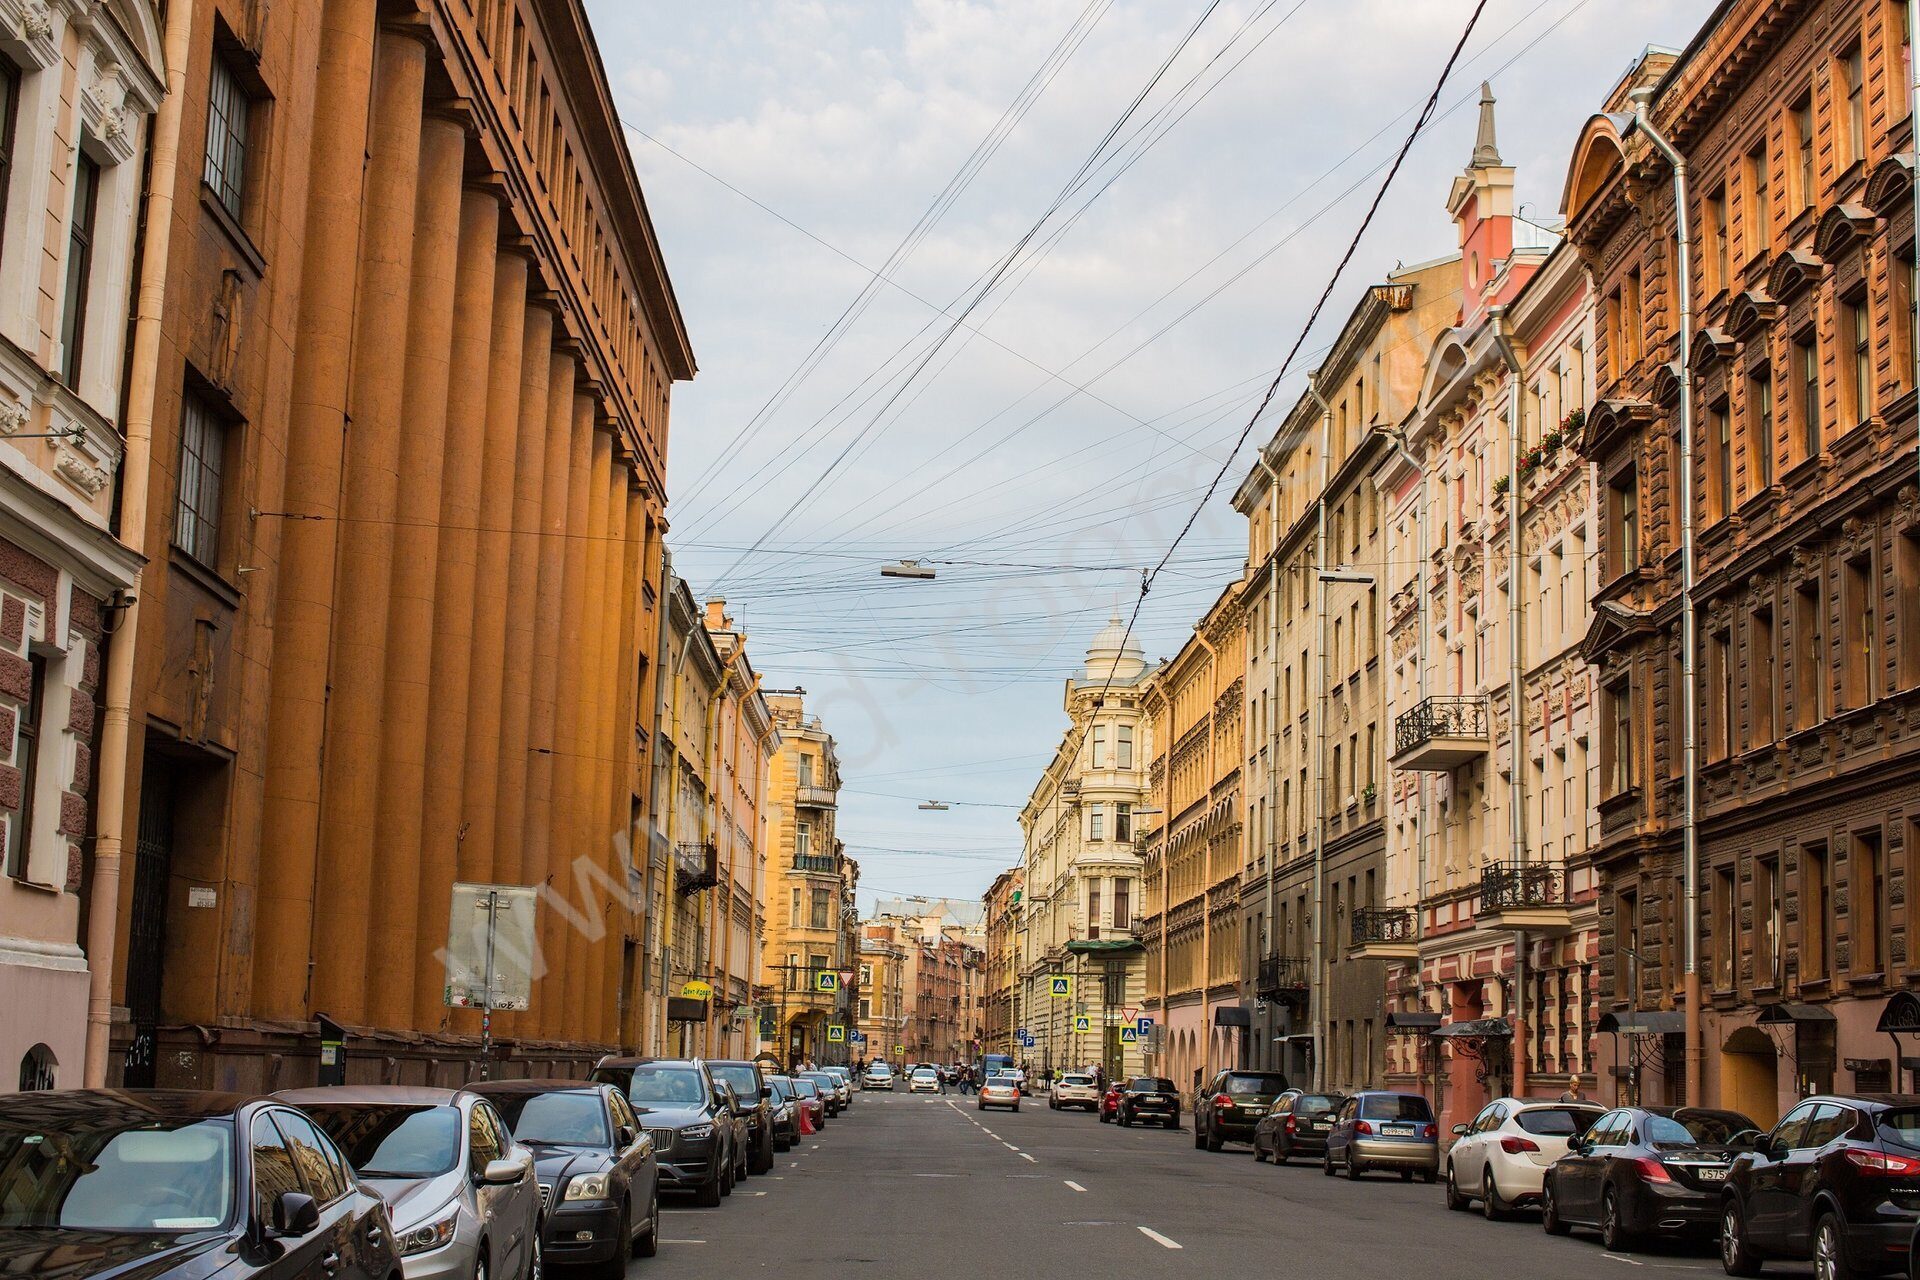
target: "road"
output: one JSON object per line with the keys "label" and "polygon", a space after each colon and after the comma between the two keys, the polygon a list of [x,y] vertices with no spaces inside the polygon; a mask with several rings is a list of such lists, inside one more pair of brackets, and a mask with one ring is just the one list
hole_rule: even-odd
{"label": "road", "polygon": [[[1531,1214],[1503,1224],[1445,1210],[1439,1188],[1377,1175],[1355,1185],[1300,1164],[1276,1170],[1235,1145],[1214,1156],[1195,1149],[1190,1131],[1123,1129],[1031,1100],[1018,1113],[978,1111],[969,1098],[901,1094],[863,1094],[851,1111],[778,1162],[772,1175],[751,1179],[716,1211],[668,1201],[660,1257],[632,1265],[631,1278],[712,1280],[764,1273],[794,1280],[837,1280],[861,1274],[895,1280],[1042,1280],[1064,1276],[1215,1277],[1284,1274],[1514,1280],[1518,1277],[1628,1280],[1636,1270],[1672,1274],[1676,1280],[1722,1274],[1711,1248],[1611,1256],[1590,1235],[1550,1239]],[[1805,1267],[1771,1266],[1768,1275],[1808,1274]]]}

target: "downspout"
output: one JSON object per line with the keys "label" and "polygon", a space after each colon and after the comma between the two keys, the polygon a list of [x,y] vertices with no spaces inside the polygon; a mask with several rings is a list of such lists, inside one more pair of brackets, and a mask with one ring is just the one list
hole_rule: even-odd
{"label": "downspout", "polygon": [[[1916,60],[1914,46],[1915,32],[1920,30],[1920,0],[1906,0],[1907,56],[1909,78],[1908,93],[1910,143],[1914,148],[1915,167],[1910,177],[1915,220],[1914,233],[1916,271],[1920,273],[1920,60]],[[1913,341],[1910,355],[1916,362],[1914,386],[1920,389],[1920,341]],[[1920,439],[1916,439],[1916,460],[1920,463]],[[1916,430],[1920,432],[1920,414],[1916,414]],[[1896,1070],[1894,1083],[1898,1086],[1900,1073]],[[1917,300],[1909,298],[1909,306],[1915,305]],[[1896,1065],[1899,1055],[1895,1054]]]}
{"label": "downspout", "polygon": [[[1213,1039],[1210,1004],[1211,984],[1211,901],[1213,860],[1211,839],[1206,839],[1203,849],[1202,902],[1202,949],[1200,978],[1203,1081],[1211,1078],[1211,1052]],[[1207,714],[1208,727],[1205,776],[1210,779],[1214,776],[1214,704],[1210,704]],[[1217,683],[1215,664],[1217,653],[1197,627],[1193,637],[1207,654],[1210,679]],[[1209,820],[1204,809],[1201,825],[1203,836]],[[1211,784],[1208,785],[1207,810],[1211,809]],[[1169,723],[1173,722],[1170,708]]]}
{"label": "downspout", "polygon": [[[719,771],[719,712],[732,679],[731,661],[723,672],[719,687],[707,708],[704,719],[706,735],[704,764],[708,788],[708,802],[703,813],[709,828],[702,843],[712,843],[716,851],[716,881],[718,868],[719,821],[720,799],[715,793]],[[706,954],[704,967],[708,975],[719,976],[718,966],[714,963],[714,943],[721,917],[720,884],[708,888],[708,926],[705,932]],[[703,1055],[718,1056],[713,1047],[717,1030],[713,1021],[718,1001],[710,996],[708,1002]],[[724,918],[731,925],[731,876],[729,876],[728,895]],[[697,625],[704,632],[704,620]]]}
{"label": "downspout", "polygon": [[[1489,307],[1492,337],[1509,373],[1507,559],[1508,563],[1509,763],[1510,856],[1515,876],[1523,876],[1527,858],[1524,773],[1526,722],[1524,695],[1524,607],[1521,576],[1523,499],[1521,461],[1524,432],[1522,383],[1524,366],[1513,344],[1506,305]],[[1524,1098],[1527,1085],[1526,989],[1527,934],[1521,930],[1514,931],[1512,1093]]]}
{"label": "downspout", "polygon": [[1692,304],[1691,245],[1687,198],[1687,164],[1685,158],[1653,125],[1647,113],[1651,90],[1643,87],[1630,93],[1634,112],[1628,131],[1640,130],[1672,168],[1677,244],[1678,324],[1676,369],[1680,384],[1680,500],[1682,579],[1683,752],[1684,1002],[1684,1102],[1698,1106],[1702,1101],[1703,1036],[1698,958],[1700,915],[1697,825],[1698,785],[1698,692],[1696,676],[1697,618],[1695,599],[1696,580],[1691,357]]}
{"label": "downspout", "polygon": [[[1256,455],[1256,462],[1269,476],[1267,561],[1268,565],[1267,603],[1269,615],[1266,768],[1266,826],[1263,858],[1266,874],[1265,913],[1265,935],[1261,940],[1261,957],[1278,959],[1277,916],[1277,850],[1278,846],[1277,775],[1281,623],[1279,558],[1278,554],[1280,475],[1268,460],[1264,447]],[[1271,1051],[1272,1037],[1259,1050],[1263,1064]]]}
{"label": "downspout", "polygon": [[1321,433],[1316,501],[1315,604],[1316,624],[1314,654],[1316,702],[1313,765],[1315,820],[1312,932],[1312,971],[1308,990],[1313,1013],[1311,1030],[1312,1070],[1315,1090],[1325,1089],[1323,1026],[1325,1015],[1326,940],[1323,920],[1325,871],[1326,811],[1324,764],[1327,716],[1329,700],[1326,653],[1328,542],[1327,517],[1327,490],[1330,477],[1332,410],[1317,388],[1317,369],[1307,380],[1307,392],[1321,408]]}
{"label": "downspout", "polygon": [[[658,814],[663,790],[666,812],[666,882],[663,897],[661,988],[658,1044],[662,1052],[668,1052],[669,1003],[671,988],[672,939],[665,932],[677,917],[675,876],[677,811],[676,794],[677,770],[680,748],[678,737],[680,726],[680,682],[695,634],[690,627],[669,678],[661,690],[659,722],[667,725],[667,740],[671,750],[661,753],[660,767],[655,774],[655,810]],[[670,553],[663,551],[662,652],[670,622],[673,575]]]}
{"label": "downspout", "polygon": [[[144,560],[147,538],[149,489],[160,355],[188,66],[192,50],[193,0],[171,0],[162,37],[166,89],[151,126],[149,169],[140,275],[130,353],[124,422],[126,445],[121,467],[119,537],[126,548]],[[106,1087],[112,1023],[113,980],[116,963],[131,732],[131,705],[141,606],[141,574],[137,570],[128,605],[107,648],[104,682],[96,836],[88,897],[86,950],[89,986],[83,1077],[86,1088]]]}
{"label": "downspout", "polygon": [[[1409,447],[1404,430],[1395,429],[1388,432],[1392,447],[1419,478],[1420,489],[1416,510],[1417,549],[1416,656],[1416,705],[1423,706],[1428,696],[1428,506],[1428,477],[1426,469]],[[1427,874],[1431,786],[1427,770],[1418,772],[1419,800],[1417,811],[1416,878],[1414,901],[1414,938],[1417,951],[1424,934],[1424,902]],[[1416,954],[1416,978],[1422,963]]]}

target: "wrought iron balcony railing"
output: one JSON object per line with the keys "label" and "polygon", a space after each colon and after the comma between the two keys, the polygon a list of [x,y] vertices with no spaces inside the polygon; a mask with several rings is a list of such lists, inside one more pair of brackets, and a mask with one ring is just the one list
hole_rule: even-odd
{"label": "wrought iron balcony railing", "polygon": [[1483,696],[1430,696],[1395,720],[1395,755],[1417,750],[1437,738],[1462,739],[1486,739],[1489,735],[1487,702]]}
{"label": "wrought iron balcony railing", "polygon": [[831,874],[836,871],[835,857],[830,854],[795,854],[793,861],[793,868],[800,871]]}
{"label": "wrought iron balcony railing", "polygon": [[1306,958],[1291,956],[1267,956],[1260,961],[1255,993],[1263,998],[1306,991],[1310,984],[1311,963]]}
{"label": "wrought iron balcony railing", "polygon": [[715,886],[718,882],[718,861],[717,846],[711,842],[678,845],[675,850],[675,885],[677,893],[684,896]]}
{"label": "wrought iron balcony railing", "polygon": [[1409,944],[1415,941],[1415,924],[1413,911],[1405,908],[1357,908],[1351,914],[1351,944],[1356,948],[1376,944]]}
{"label": "wrought iron balcony railing", "polygon": [[1481,912],[1491,913],[1506,909],[1533,907],[1555,907],[1567,905],[1564,870],[1556,864],[1503,861],[1486,864],[1481,881]]}

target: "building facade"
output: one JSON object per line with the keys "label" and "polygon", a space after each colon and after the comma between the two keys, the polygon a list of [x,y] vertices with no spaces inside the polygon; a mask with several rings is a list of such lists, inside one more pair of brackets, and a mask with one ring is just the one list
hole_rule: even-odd
{"label": "building facade", "polygon": [[761,984],[760,966],[766,937],[768,868],[764,845],[764,813],[770,764],[778,742],[770,711],[748,654],[745,635],[719,599],[706,602],[705,627],[721,660],[724,680],[716,713],[714,784],[717,882],[710,901],[707,928],[713,1001],[708,1028],[708,1057],[750,1057],[759,1042],[754,1021]]}
{"label": "building facade", "polygon": [[854,1049],[854,1059],[899,1061],[906,1051],[908,1021],[915,1002],[909,990],[908,948],[914,944],[898,919],[885,917],[864,921],[861,932],[859,986],[859,1027],[866,1039]]}
{"label": "building facade", "polygon": [[94,976],[82,943],[83,895],[97,882],[90,855],[100,781],[122,766],[100,754],[108,646],[139,576],[140,554],[119,535],[120,481],[130,426],[122,405],[150,400],[127,377],[125,342],[135,281],[143,164],[164,85],[162,38],[154,6],[135,0],[93,5],[15,6],[0,15],[0,577],[0,960],[9,1016],[0,1027],[0,1089],[74,1087],[83,1084],[90,991],[106,985],[107,969]]}
{"label": "building facade", "polygon": [[1177,654],[1153,673],[1143,693],[1153,752],[1148,772],[1149,803],[1136,817],[1143,846],[1142,915],[1136,927],[1144,945],[1145,995],[1141,1010],[1155,1021],[1146,1046],[1154,1072],[1195,1090],[1219,1067],[1236,1065],[1251,1056],[1249,1008],[1241,1001],[1242,960],[1240,879],[1245,852],[1242,771],[1245,758],[1245,625],[1241,603],[1243,581],[1226,587]]}
{"label": "building facade", "polygon": [[[1621,1034],[1601,1038],[1610,1074],[1643,1099],[1731,1106],[1767,1124],[1808,1091],[1906,1087],[1900,1052],[1875,1025],[1910,982],[1920,844],[1920,506],[1915,479],[1914,230],[1905,8],[1888,2],[1725,3],[1684,51],[1646,77],[1649,118],[1687,160],[1693,221],[1691,362],[1680,369],[1673,174],[1641,133],[1623,138],[1618,118],[1599,114],[1582,131],[1566,180],[1568,231],[1607,311],[1596,354],[1595,398],[1575,445],[1596,468],[1603,502],[1593,620],[1585,644],[1600,690],[1600,1003]],[[1684,877],[1689,773],[1685,670],[1694,670],[1698,876]],[[1698,643],[1684,652],[1683,512],[1690,510],[1696,569],[1690,596]],[[1683,394],[1694,422],[1689,474],[1675,442]]]}
{"label": "building facade", "polygon": [[1126,1012],[1138,1010],[1145,998],[1144,950],[1135,933],[1142,860],[1135,838],[1133,811],[1147,804],[1147,767],[1152,747],[1142,694],[1150,673],[1140,648],[1117,617],[1092,640],[1083,670],[1066,681],[1062,702],[1070,725],[1021,812],[1025,893],[1021,906],[1022,944],[1017,1002],[1022,1024],[1036,1042],[1018,1055],[1036,1071],[1059,1071],[1101,1065],[1109,1078],[1139,1071],[1145,1058],[1136,1037],[1122,1035]]}
{"label": "building facade", "polygon": [[494,1019],[506,1073],[584,1070],[602,1051],[643,1042],[642,911],[665,864],[649,787],[669,390],[694,372],[691,352],[581,5],[575,0],[355,0],[273,6],[216,0],[169,14],[168,48],[179,51],[177,152],[157,166],[146,250],[167,303],[150,341],[137,326],[131,369],[152,379],[151,468],[127,513],[149,562],[123,628],[138,654],[128,680],[127,787],[103,801],[90,950],[113,980],[94,1000],[88,1056],[116,1081],[262,1090],[312,1081],[320,1012],[348,1027],[349,1078],[454,1084],[471,1069],[479,1014],[446,1004],[450,888],[456,881],[541,886],[531,1004]]}
{"label": "building facade", "polygon": [[1024,870],[1015,866],[997,875],[983,898],[985,939],[983,965],[982,1014],[983,1036],[982,1052],[1020,1056],[1014,1033],[1021,1027],[1015,998],[1019,985],[1019,933],[1017,922],[1023,899]]}

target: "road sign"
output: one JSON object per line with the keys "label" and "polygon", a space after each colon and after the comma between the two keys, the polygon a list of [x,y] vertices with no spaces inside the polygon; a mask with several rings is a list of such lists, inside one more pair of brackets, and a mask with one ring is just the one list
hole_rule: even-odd
{"label": "road sign", "polygon": [[1138,1010],[1134,1008],[1126,1008],[1121,1012],[1120,1021],[1128,1023],[1136,1023],[1139,1016]]}
{"label": "road sign", "polygon": [[1050,977],[1051,995],[1056,998],[1071,998],[1073,981],[1071,975],[1055,975]]}
{"label": "road sign", "polygon": [[822,992],[837,992],[839,988],[839,975],[832,971],[821,971],[816,974],[816,990]]}
{"label": "road sign", "polygon": [[1135,1043],[1138,1039],[1138,1033],[1135,1027],[1127,1026],[1123,1026],[1120,1030],[1120,1039],[1122,1043]]}
{"label": "road sign", "polygon": [[1155,1020],[1149,1016],[1140,1016],[1136,1022],[1136,1031],[1139,1036],[1146,1037],[1150,1035],[1155,1025]]}
{"label": "road sign", "polygon": [[837,1025],[829,1025],[827,1029],[827,1040],[832,1043],[842,1043],[846,1041],[847,1028]]}
{"label": "road sign", "polygon": [[1017,1040],[1024,1041],[1028,1036],[1028,1029],[1024,1027],[1016,1028],[1015,1037]]}
{"label": "road sign", "polygon": [[863,1044],[866,1040],[865,1034],[857,1030],[851,1032],[849,1038],[852,1043],[857,1044]]}
{"label": "road sign", "polygon": [[1077,1032],[1085,1032],[1090,1031],[1091,1018],[1086,1015],[1080,1015],[1075,1018],[1074,1023],[1074,1030]]}
{"label": "road sign", "polygon": [[903,1053],[906,1047],[902,1044],[897,1044],[895,1048],[896,1053]]}
{"label": "road sign", "polygon": [[853,985],[855,976],[855,971],[851,969],[843,969],[839,971],[839,975],[842,986],[849,986]]}

